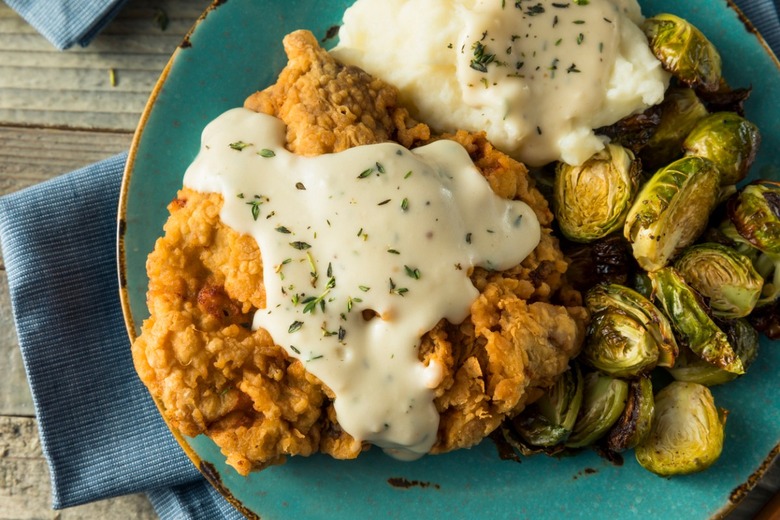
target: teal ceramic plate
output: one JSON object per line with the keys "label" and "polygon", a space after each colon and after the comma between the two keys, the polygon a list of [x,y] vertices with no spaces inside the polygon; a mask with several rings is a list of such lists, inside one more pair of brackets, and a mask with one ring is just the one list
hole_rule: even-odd
{"label": "teal ceramic plate", "polygon": [[[724,455],[708,472],[666,480],[643,470],[628,453],[622,466],[616,466],[591,452],[560,459],[538,456],[517,462],[500,460],[494,443],[487,441],[473,449],[400,463],[374,449],[354,461],[336,461],[324,456],[294,459],[244,478],[225,465],[223,456],[209,439],[177,437],[194,462],[215,485],[246,513],[268,519],[293,518],[602,518],[706,518],[722,516],[748,491],[777,450],[780,440],[780,396],[777,385],[780,349],[765,342],[759,359],[746,376],[714,391],[718,405],[730,410]],[[152,96],[135,137],[123,185],[119,222],[122,299],[131,338],[138,333],[141,321],[147,317],[145,261],[167,217],[166,206],[181,185],[183,173],[198,151],[201,129],[224,110],[241,105],[247,95],[272,83],[286,61],[281,45],[284,34],[305,27],[324,40],[351,0],[260,1],[232,0],[209,9],[173,57]],[[732,86],[753,86],[746,113],[760,128],[765,139],[752,175],[780,179],[780,170],[774,157],[780,146],[780,74],[777,61],[724,0],[641,0],[644,13],[672,12],[689,19],[706,33],[723,54],[725,76]]]}

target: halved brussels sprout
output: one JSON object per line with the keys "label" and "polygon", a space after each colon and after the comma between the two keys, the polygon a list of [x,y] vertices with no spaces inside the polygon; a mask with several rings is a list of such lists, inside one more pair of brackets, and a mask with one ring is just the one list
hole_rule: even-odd
{"label": "halved brussels sprout", "polygon": [[572,368],[562,374],[540,399],[526,408],[521,414],[512,420],[512,424],[515,430],[524,441],[533,446],[551,447],[560,444],[566,440],[571,432],[582,404],[584,383],[583,377],[579,366],[575,364]]}
{"label": "halved brussels sprout", "polygon": [[726,413],[717,409],[712,394],[706,386],[695,383],[674,381],[655,395],[655,409],[651,430],[647,438],[635,448],[635,456],[640,465],[652,472],[661,476],[669,476],[693,473],[707,469],[718,459],[722,451],[726,418]]}
{"label": "halved brussels sprout", "polygon": [[584,390],[582,406],[572,432],[565,443],[566,447],[577,448],[587,446],[593,443],[604,435],[616,422],[620,417],[624,409],[628,393],[628,385],[626,381],[596,372],[591,372],[584,377]]}
{"label": "halved brussels sprout", "polygon": [[573,166],[561,162],[556,169],[553,204],[555,215],[562,232],[567,238],[579,242],[589,242],[603,237],[621,228],[638,188],[639,166],[632,152],[616,144],[608,144],[605,148],[595,154],[581,165]]}
{"label": "halved brussels sprout", "polygon": [[713,315],[722,318],[738,318],[748,316],[760,298],[764,280],[754,268],[751,259],[738,253],[733,249],[717,243],[705,243],[688,247],[676,261],[674,266],[688,284],[707,299]]}
{"label": "halved brussels sprout", "polygon": [[593,315],[605,312],[620,312],[632,318],[646,329],[653,339],[658,350],[658,366],[666,367],[673,366],[678,350],[672,327],[664,314],[647,298],[636,291],[625,286],[614,284],[602,284],[594,287],[587,293],[585,299],[586,305]]}
{"label": "halved brussels sprout", "polygon": [[675,330],[692,351],[706,361],[727,371],[737,374],[744,374],[743,364],[730,344],[726,335],[710,317],[706,306],[700,295],[688,285],[676,269],[671,266],[649,273],[653,284],[654,292],[672,323]]}
{"label": "halved brussels sprout", "polygon": [[578,359],[604,373],[616,377],[634,377],[652,370],[658,362],[659,350],[655,339],[643,323],[619,310],[605,310],[592,316],[588,329],[587,340]]}
{"label": "halved brussels sprout", "polygon": [[[698,383],[707,386],[713,386],[726,383],[737,378],[738,374],[726,371],[702,359],[687,348],[683,348],[675,366],[667,369],[675,380]],[[759,343],[759,334],[744,318],[720,323],[720,327],[726,334],[730,344],[741,361],[745,371],[751,365],[758,355]]]}
{"label": "halved brussels sprout", "polygon": [[715,164],[705,158],[689,156],[680,159],[656,172],[640,191],[627,217],[624,229],[624,235],[632,245],[634,256],[643,270],[652,271],[664,267],[674,255],[692,243],[704,230],[717,201],[720,182],[720,175]]}
{"label": "halved brussels sprout", "polygon": [[719,88],[721,76],[721,58],[715,46],[705,37],[703,33],[689,22],[672,14],[660,14],[645,20],[642,27],[648,39],[652,51],[662,64],[664,68],[685,85],[706,91],[714,91]]}
{"label": "halved brussels sprout", "polygon": [[646,438],[650,431],[654,412],[654,399],[652,382],[648,376],[643,376],[630,382],[626,406],[620,418],[610,431],[606,437],[607,448],[614,452],[621,452],[635,447]]}
{"label": "halved brussels sprout", "polygon": [[694,155],[708,158],[715,163],[721,174],[721,185],[732,185],[744,179],[755,158],[761,139],[758,128],[751,122],[732,112],[718,112],[709,115],[698,121],[685,139],[683,145],[686,155]]}
{"label": "halved brussels sprout", "polygon": [[657,169],[677,159],[683,155],[682,143],[699,120],[705,117],[708,113],[706,108],[693,89],[671,87],[667,91],[661,104],[661,115],[659,124],[655,132],[640,153],[643,166],[647,168]]}
{"label": "halved brussels sprout", "polygon": [[766,180],[760,180],[746,186],[736,195],[729,200],[727,206],[728,215],[739,233],[743,237],[756,248],[767,253],[780,254],[780,183]]}
{"label": "halved brussels sprout", "polygon": [[764,281],[760,297],[755,305],[756,309],[771,305],[780,299],[780,254],[775,254],[763,252],[756,248],[745,238],[739,233],[731,220],[725,219],[714,233],[718,233],[731,247],[744,256],[750,258],[756,271]]}

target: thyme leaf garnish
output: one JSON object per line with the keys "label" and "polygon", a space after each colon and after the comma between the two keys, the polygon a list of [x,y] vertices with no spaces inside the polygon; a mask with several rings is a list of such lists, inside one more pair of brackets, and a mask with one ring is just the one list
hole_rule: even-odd
{"label": "thyme leaf garnish", "polygon": [[242,141],[237,141],[232,143],[231,144],[230,142],[229,147],[234,150],[241,151],[245,148],[252,145],[251,143],[246,143]]}
{"label": "thyme leaf garnish", "polygon": [[303,322],[296,320],[290,325],[288,329],[288,333],[293,333],[301,329],[303,325]]}

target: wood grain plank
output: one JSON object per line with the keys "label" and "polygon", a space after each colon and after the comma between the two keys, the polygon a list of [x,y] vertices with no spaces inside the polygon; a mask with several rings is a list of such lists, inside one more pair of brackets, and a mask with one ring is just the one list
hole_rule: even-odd
{"label": "wood grain plank", "polygon": [[[0,2],[0,125],[19,125],[81,129],[99,129],[130,132],[134,130],[151,91],[172,54],[203,10],[211,3],[207,0],[193,0],[189,2],[178,0],[138,0],[129,3],[127,7],[87,48],[75,47],[64,52],[58,51],[8,7]],[[166,13],[167,22],[164,30],[158,21],[160,12]]]}
{"label": "wood grain plank", "polygon": [[141,493],[98,502],[57,511],[51,510],[51,491],[47,464],[42,454],[35,420],[31,418],[15,417],[0,417],[0,519],[33,519],[90,520],[98,518],[106,520],[152,520],[158,518],[147,498]]}

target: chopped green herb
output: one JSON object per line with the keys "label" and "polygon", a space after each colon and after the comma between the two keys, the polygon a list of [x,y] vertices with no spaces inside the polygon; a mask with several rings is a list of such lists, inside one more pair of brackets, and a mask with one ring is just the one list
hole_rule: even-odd
{"label": "chopped green herb", "polygon": [[404,198],[401,203],[401,207],[402,211],[407,211],[409,207],[409,203],[408,198]]}
{"label": "chopped green herb", "polygon": [[255,222],[258,218],[260,213],[260,206],[263,202],[258,200],[252,200],[254,201],[246,202],[246,204],[251,206],[251,213]]}
{"label": "chopped green herb", "polygon": [[584,6],[589,4],[589,0],[574,0],[575,5]]}
{"label": "chopped green herb", "polygon": [[391,249],[387,249],[387,252],[393,254],[400,255],[400,252],[398,250],[390,248]]}
{"label": "chopped green herb", "polygon": [[368,177],[373,171],[373,168],[368,168],[360,173],[357,178],[361,179],[364,178]]}
{"label": "chopped green herb", "polygon": [[265,158],[270,158],[275,157],[275,153],[273,150],[267,149],[264,148],[257,152],[257,155],[259,155]]}
{"label": "chopped green herb", "polygon": [[305,185],[301,182],[297,182],[295,185],[295,187],[299,190],[306,190],[306,189]]}
{"label": "chopped green herb", "polygon": [[245,148],[252,145],[250,144],[252,143],[246,143],[242,141],[237,141],[232,143],[231,144],[230,142],[229,147],[234,150],[241,151]]}
{"label": "chopped green herb", "polygon": [[471,244],[472,242],[472,233],[470,232],[466,234],[465,239],[466,243]]}
{"label": "chopped green herb", "polygon": [[295,320],[288,328],[288,333],[293,333],[301,329],[303,324],[303,322]]}
{"label": "chopped green herb", "polygon": [[362,285],[361,286],[360,284],[359,289],[364,292],[368,292],[370,289],[370,287]]}
{"label": "chopped green herb", "polygon": [[299,241],[295,241],[288,244],[290,245],[296,249],[300,250],[304,250],[308,249],[312,246],[311,245],[305,242]]}
{"label": "chopped green herb", "polygon": [[386,199],[376,204],[379,206],[385,205],[385,204],[389,203],[391,199]]}
{"label": "chopped green herb", "polygon": [[417,268],[412,268],[406,265],[404,265],[405,271],[408,276],[415,279],[420,279],[421,274],[419,269]]}
{"label": "chopped green herb", "polygon": [[385,173],[385,169],[381,163],[377,162],[376,163],[376,168],[378,172],[378,173],[383,174]]}
{"label": "chopped green herb", "polygon": [[580,45],[584,40],[584,35],[583,33],[579,33],[576,40],[577,44]]}
{"label": "chopped green herb", "polygon": [[473,57],[470,63],[471,68],[480,72],[487,73],[487,66],[495,60],[495,54],[490,54],[486,53],[486,47],[480,42],[478,41],[472,46],[473,50]]}
{"label": "chopped green herb", "polygon": [[291,232],[289,229],[284,226],[281,226],[276,227],[275,230],[281,233],[288,234],[292,233]]}
{"label": "chopped green herb", "polygon": [[300,350],[295,347],[296,346],[290,345],[290,349],[295,352],[295,353],[300,355]]}
{"label": "chopped green herb", "polygon": [[412,170],[410,170],[404,175],[404,179],[406,179],[410,177],[413,174]]}

